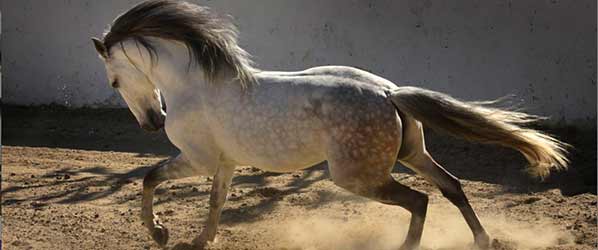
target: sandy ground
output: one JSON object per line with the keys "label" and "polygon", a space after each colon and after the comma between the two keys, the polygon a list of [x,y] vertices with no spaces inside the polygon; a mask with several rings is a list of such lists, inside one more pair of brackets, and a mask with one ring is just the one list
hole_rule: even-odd
{"label": "sandy ground", "polygon": [[[3,241],[5,249],[157,249],[139,220],[141,180],[152,165],[176,153],[163,134],[143,133],[125,110],[66,110],[55,108],[32,109],[9,107],[3,109],[2,188]],[[524,162],[521,156],[508,149],[472,144],[430,133],[426,136],[430,150],[439,162],[461,179],[465,190],[484,225],[495,240],[492,249],[596,249],[597,228],[596,165],[596,131],[567,128],[552,131],[578,148],[572,154],[573,163],[569,171],[556,174],[544,182],[531,179],[521,172]],[[217,241],[209,249],[284,249],[288,250],[345,249],[397,249],[406,234],[409,214],[401,208],[378,204],[353,195],[333,185],[329,180],[325,163],[306,170],[287,174],[271,174],[249,167],[238,167],[223,215]],[[169,245],[189,241],[201,231],[207,212],[210,177],[199,177],[165,182],[157,191],[156,210],[170,230],[171,238]],[[393,177],[407,185],[430,194],[430,206],[424,232],[423,249],[470,249],[472,236],[458,211],[433,186],[398,164]]]}

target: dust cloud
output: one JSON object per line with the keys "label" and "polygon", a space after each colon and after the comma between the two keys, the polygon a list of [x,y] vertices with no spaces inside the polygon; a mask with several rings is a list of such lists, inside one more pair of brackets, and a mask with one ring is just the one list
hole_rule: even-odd
{"label": "dust cloud", "polygon": [[[387,250],[399,248],[406,235],[409,222],[409,213],[399,208],[368,202],[358,211],[344,211],[340,209],[328,208],[324,210],[307,211],[271,226],[270,232],[274,232],[273,238],[277,238],[279,249],[292,250],[319,250],[340,249],[355,250],[374,249]],[[480,218],[487,231],[494,240],[492,249],[502,250],[521,249],[535,249],[571,243],[573,238],[571,235],[550,222],[541,220],[532,222],[526,222],[516,221],[500,214],[481,214]],[[422,240],[422,249],[429,250],[452,250],[471,249],[473,245],[473,237],[463,218],[457,209],[449,204],[434,204],[429,207],[427,219]]]}

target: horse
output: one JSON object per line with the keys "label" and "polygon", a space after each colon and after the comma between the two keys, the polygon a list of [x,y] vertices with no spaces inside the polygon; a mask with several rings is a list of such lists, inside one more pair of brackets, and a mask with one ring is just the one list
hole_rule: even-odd
{"label": "horse", "polygon": [[189,3],[170,0],[151,0],[140,3],[116,18],[102,39],[92,38],[93,44],[105,66],[109,83],[121,95],[142,128],[153,131],[163,128],[172,144],[180,150],[179,154],[156,166],[143,178],[141,219],[154,241],[163,248],[168,244],[169,232],[153,211],[153,197],[155,188],[164,181],[193,176],[213,176],[208,215],[203,231],[189,243],[175,245],[200,250],[215,239],[221,213],[236,166],[251,166],[267,171],[283,173],[299,170],[327,161],[330,178],[334,184],[354,194],[382,203],[402,207],[411,213],[409,228],[401,249],[419,249],[429,197],[400,183],[390,175],[397,160],[439,188],[444,197],[457,207],[472,231],[475,246],[482,249],[488,248],[491,240],[475,213],[463,191],[459,180],[436,162],[426,148],[423,126],[475,142],[494,144],[512,148],[522,153],[529,163],[528,170],[534,176],[545,177],[553,170],[565,169],[569,162],[566,155],[568,145],[547,134],[526,126],[545,118],[510,109],[496,107],[495,102],[475,102],[459,100],[446,94],[412,86],[401,86],[370,72],[347,66],[320,66],[294,72],[282,72],[261,70],[254,66],[249,54],[238,45],[238,31],[229,19],[215,14],[208,8]]}

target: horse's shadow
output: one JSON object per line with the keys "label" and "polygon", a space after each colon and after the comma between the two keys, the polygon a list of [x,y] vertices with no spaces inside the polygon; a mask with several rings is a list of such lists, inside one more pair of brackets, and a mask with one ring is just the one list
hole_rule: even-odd
{"label": "horse's shadow", "polygon": [[[36,179],[40,184],[29,185],[11,186],[2,190],[2,205],[10,205],[25,202],[31,202],[37,206],[44,206],[49,203],[60,204],[68,204],[91,201],[104,198],[112,195],[122,190],[125,185],[131,184],[143,177],[152,166],[144,166],[122,173],[115,172],[106,167],[97,166],[95,167],[79,169],[65,168],[49,172],[41,176],[32,176],[32,179]],[[36,188],[45,188],[52,191],[37,195],[37,192],[30,192],[32,195],[28,197],[23,197],[22,193],[28,190],[38,189]],[[7,198],[11,194],[17,194],[19,198]]]}
{"label": "horse's shadow", "polygon": [[[139,167],[125,172],[115,172],[106,167],[99,166],[78,169],[70,168],[64,168],[49,172],[41,176],[32,177],[38,181],[27,180],[30,185],[16,185],[7,187],[0,192],[3,198],[2,205],[29,204],[35,207],[43,207],[49,204],[70,204],[93,201],[111,196],[117,196],[111,200],[115,204],[124,204],[130,202],[136,206],[140,201],[142,188],[141,181],[147,172],[151,170],[155,165]],[[250,205],[225,209],[222,219],[223,223],[233,224],[242,221],[255,220],[260,213],[271,211],[276,207],[276,203],[289,195],[303,192],[313,184],[328,178],[325,164],[320,164],[303,171],[295,173],[293,179],[284,185],[281,189],[267,187],[269,177],[275,177],[281,174],[265,172],[256,170],[257,174],[243,174],[234,176],[232,187],[251,186],[251,191],[228,197],[232,201],[241,201],[246,198],[259,197],[259,202]],[[194,187],[207,184],[208,183],[192,183],[186,182],[182,184],[164,184],[156,190],[155,205],[180,202],[192,198],[207,200],[209,196],[209,190],[199,190]],[[137,192],[132,193],[116,194],[128,185],[133,185]],[[41,193],[32,190],[42,188],[50,191]]]}

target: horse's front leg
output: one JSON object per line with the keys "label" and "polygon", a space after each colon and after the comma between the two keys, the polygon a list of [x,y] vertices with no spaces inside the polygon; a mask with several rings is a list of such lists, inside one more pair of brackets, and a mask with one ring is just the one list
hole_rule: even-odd
{"label": "horse's front leg", "polygon": [[210,242],[214,241],[216,235],[223,206],[226,200],[227,194],[232,181],[234,170],[234,166],[221,166],[214,177],[210,196],[209,207],[209,212],[205,227],[200,235],[193,240],[193,245],[200,249]]}
{"label": "horse's front leg", "polygon": [[148,172],[144,178],[143,185],[142,200],[141,219],[144,224],[148,229],[151,236],[161,247],[164,247],[168,241],[169,235],[168,231],[164,225],[162,225],[153,211],[153,200],[155,188],[161,183],[167,180],[194,176],[200,174],[198,171],[191,166],[184,156],[180,155],[177,156],[161,163]]}

